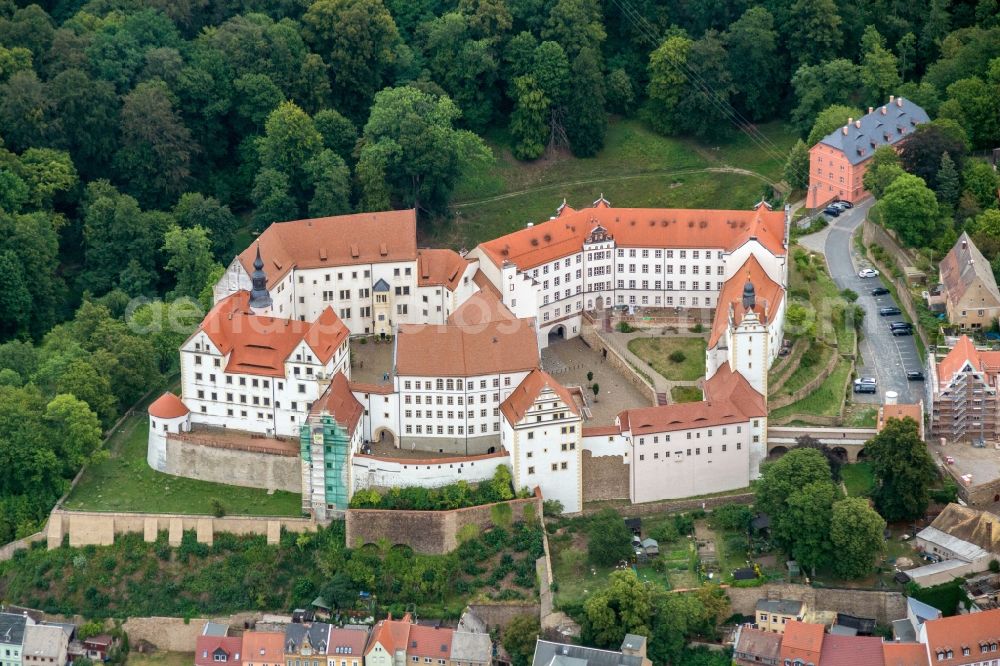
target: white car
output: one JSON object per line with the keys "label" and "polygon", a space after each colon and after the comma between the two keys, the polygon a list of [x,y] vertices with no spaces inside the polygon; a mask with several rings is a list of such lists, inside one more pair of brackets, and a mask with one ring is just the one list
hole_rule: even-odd
{"label": "white car", "polygon": [[879,276],[879,271],[875,269],[871,268],[865,268],[860,270],[857,277],[864,278],[871,278]]}

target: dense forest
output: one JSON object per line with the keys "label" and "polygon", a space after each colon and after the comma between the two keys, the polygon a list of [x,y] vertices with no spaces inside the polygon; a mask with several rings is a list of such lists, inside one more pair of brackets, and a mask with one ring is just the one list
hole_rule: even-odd
{"label": "dense forest", "polygon": [[[930,4],[889,0],[785,0],[709,2],[682,0],[56,0],[37,4],[0,0],[0,416],[0,541],[33,532],[82,462],[99,451],[101,433],[141,396],[175,371],[177,344],[197,321],[207,286],[251,235],[273,221],[392,207],[417,207],[422,225],[447,225],[449,199],[463,168],[490,163],[496,150],[530,161],[554,150],[589,157],[601,150],[610,117],[635,116],[660,133],[710,139],[753,130],[753,123],[783,118],[804,138],[789,157],[788,183],[801,188],[804,148],[819,136],[895,93],[915,100],[935,119],[933,145],[918,163],[889,164],[882,171],[887,225],[924,203],[935,207],[914,245],[952,236],[964,225],[992,232],[1000,250],[994,172],[971,155],[1000,143],[1000,10],[996,0],[930,0]],[[930,199],[911,181],[897,183],[890,168],[905,170],[931,191]]]}

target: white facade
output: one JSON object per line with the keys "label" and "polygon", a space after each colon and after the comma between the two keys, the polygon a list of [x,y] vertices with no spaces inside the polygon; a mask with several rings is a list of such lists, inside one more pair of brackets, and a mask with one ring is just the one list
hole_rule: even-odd
{"label": "white facade", "polygon": [[409,460],[403,459],[390,459],[365,455],[355,455],[352,459],[352,482],[354,491],[371,487],[380,488],[406,486],[439,487],[463,480],[469,483],[476,483],[491,479],[500,465],[510,467],[510,456],[499,453],[490,455],[457,458]]}

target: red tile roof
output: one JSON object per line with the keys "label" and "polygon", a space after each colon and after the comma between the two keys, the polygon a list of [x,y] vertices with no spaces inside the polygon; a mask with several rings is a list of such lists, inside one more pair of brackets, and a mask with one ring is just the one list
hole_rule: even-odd
{"label": "red tile roof", "polygon": [[937,365],[938,381],[949,382],[956,373],[960,371],[967,361],[978,371],[983,370],[979,355],[971,339],[967,335],[962,335],[956,344]]}
{"label": "red tile roof", "polygon": [[525,377],[522,381],[500,406],[501,411],[511,425],[519,423],[538,397],[546,387],[552,390],[568,407],[575,414],[579,416],[580,412],[569,391],[543,370],[535,369]]}
{"label": "red tile roof", "polygon": [[396,374],[403,376],[444,377],[464,377],[508,372],[529,371],[539,366],[539,355],[535,330],[527,320],[486,322],[478,326],[440,325],[400,325],[396,341]]}
{"label": "red tile roof", "polygon": [[364,411],[362,404],[353,395],[349,382],[343,372],[336,372],[330,384],[321,396],[314,402],[310,411],[310,415],[316,415],[326,412],[332,416],[336,422],[346,429],[349,435],[354,433]]}
{"label": "red tile roof", "polygon": [[1000,305],[1000,293],[990,263],[972,241],[967,232],[963,233],[939,265],[941,280],[944,285],[947,297],[954,306],[958,306],[971,288],[976,287],[977,290],[973,298],[966,302],[966,307],[994,308]]}
{"label": "red tile roof", "polygon": [[316,355],[319,362],[327,363],[349,334],[348,329],[330,307],[326,308],[313,323],[251,314],[248,306],[249,292],[240,291],[218,302],[201,323],[199,330],[206,334],[223,355],[229,354],[226,373],[261,375],[283,377],[285,373],[284,362],[303,339]]}
{"label": "red tile roof", "polygon": [[421,249],[417,251],[418,268],[418,286],[444,286],[452,292],[459,285],[465,270],[469,264],[462,256],[450,249]]}
{"label": "red tile roof", "polygon": [[239,260],[249,275],[253,272],[253,264],[258,244],[263,258],[269,287],[274,285],[292,268],[307,269],[414,260],[416,256],[416,223],[415,210],[373,212],[275,223],[269,226],[254,243],[239,255]]}
{"label": "red tile roof", "polygon": [[258,662],[272,664],[280,664],[284,659],[284,636],[282,632],[248,631],[243,633],[243,662],[254,663]]}
{"label": "red tile roof", "polygon": [[407,613],[401,620],[393,620],[391,615],[385,620],[378,622],[374,627],[365,650],[366,655],[370,654],[377,642],[384,650],[391,655],[398,650],[406,651],[408,644],[408,638],[412,623],[411,616]]}
{"label": "red tile roof", "polygon": [[340,655],[364,655],[368,634],[366,631],[333,627],[330,632],[329,644],[327,652],[328,656],[332,657]]}
{"label": "red tile roof", "polygon": [[903,643],[887,642],[883,644],[883,658],[885,666],[929,666],[927,655],[927,646],[921,643]]}
{"label": "red tile roof", "polygon": [[822,638],[822,647],[819,662],[820,666],[884,666],[883,641],[881,637],[829,635]]}
{"label": "red tile roof", "polygon": [[591,426],[582,428],[582,437],[611,436],[620,434],[621,430],[619,426],[613,425],[607,426]]}
{"label": "red tile roof", "polygon": [[215,661],[214,654],[220,650],[226,654],[226,666],[240,666],[242,662],[242,637],[237,637],[199,635],[196,640],[195,661],[195,666],[219,666],[219,662]]}
{"label": "red tile roof", "polygon": [[702,401],[626,410],[619,414],[619,421],[623,430],[630,430],[633,435],[640,435],[744,422],[752,418],[766,416],[767,410],[763,397],[753,389],[742,375],[730,370],[728,364],[724,364],[704,385],[706,399]]}
{"label": "red tile roof", "polygon": [[754,237],[776,255],[784,255],[785,216],[783,211],[770,211],[763,206],[751,211],[673,209],[612,208],[604,204],[576,211],[566,205],[555,218],[484,243],[479,246],[495,265],[500,266],[505,260],[513,262],[522,271],[581,251],[584,240],[599,224],[614,238],[618,247],[693,248],[715,248],[732,251]]}
{"label": "red tile roof", "polygon": [[466,326],[474,326],[488,322],[501,320],[514,321],[518,318],[502,303],[500,299],[491,292],[486,290],[481,290],[471,296],[448,317],[448,323]]}
{"label": "red tile roof", "polygon": [[781,649],[781,659],[799,659],[804,662],[818,664],[824,639],[824,625],[805,623],[797,620],[791,620],[785,626]]}
{"label": "red tile roof", "polygon": [[708,345],[710,349],[716,346],[729,325],[729,315],[730,305],[733,306],[733,324],[740,324],[745,313],[742,303],[742,297],[745,284],[749,278],[754,287],[756,299],[756,312],[764,325],[768,322],[770,315],[777,310],[784,296],[784,291],[780,285],[769,277],[755,256],[751,255],[737,271],[725,282],[718,299],[712,330]]}
{"label": "red tile roof", "polygon": [[912,418],[918,425],[918,431],[922,431],[923,419],[922,404],[898,404],[882,405],[879,410],[877,425],[877,430],[881,431],[889,419],[899,419]]}
{"label": "red tile roof", "polygon": [[[1000,642],[1000,608],[986,611],[931,620],[924,623],[929,651],[929,661],[936,666],[953,666],[995,659],[998,652],[982,652],[981,645]],[[969,656],[963,656],[963,649],[969,649]],[[943,654],[942,658],[938,660],[938,654]]]}
{"label": "red tile roof", "polygon": [[166,392],[148,406],[148,413],[153,417],[165,419],[171,419],[180,417],[188,414],[190,410],[186,407],[180,398],[171,392]]}
{"label": "red tile roof", "polygon": [[450,660],[452,639],[454,631],[449,628],[438,628],[420,625],[411,625],[408,640],[406,651],[408,657],[418,656],[419,657]]}
{"label": "red tile roof", "polygon": [[490,293],[498,300],[502,300],[502,295],[499,290],[480,269],[473,276],[473,282],[483,291]]}

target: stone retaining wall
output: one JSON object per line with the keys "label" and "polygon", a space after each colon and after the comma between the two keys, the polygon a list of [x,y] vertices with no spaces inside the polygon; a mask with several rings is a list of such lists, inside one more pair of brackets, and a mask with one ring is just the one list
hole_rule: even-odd
{"label": "stone retaining wall", "polygon": [[589,450],[583,450],[582,457],[583,502],[606,500],[629,499],[629,466],[623,462],[621,456],[603,456],[595,457]]}
{"label": "stone retaining wall", "polygon": [[648,396],[651,405],[657,405],[656,391],[617,350],[599,335],[593,326],[585,323],[582,327],[580,337],[590,348],[598,352],[606,351],[607,362],[620,371],[638,388]]}
{"label": "stone retaining wall", "polygon": [[10,542],[0,548],[0,561],[6,561],[12,558],[16,551],[30,548],[32,543],[44,540],[47,535],[43,532],[39,532],[24,538]]}
{"label": "stone retaining wall", "polygon": [[834,371],[840,359],[836,349],[831,349],[831,355],[826,365],[811,379],[801,388],[789,395],[778,396],[768,401],[768,410],[772,411],[791,404],[806,397],[819,387]]}
{"label": "stone retaining wall", "polygon": [[251,517],[229,516],[218,518],[206,516],[171,514],[71,511],[56,509],[50,515],[46,531],[47,547],[51,549],[61,547],[65,535],[69,535],[69,546],[76,547],[91,545],[112,545],[117,534],[142,533],[146,542],[154,542],[160,532],[166,531],[171,545],[179,545],[184,532],[194,530],[200,543],[212,544],[215,533],[226,533],[240,535],[255,534],[266,535],[269,544],[275,544],[279,542],[282,529],[294,532],[316,531],[316,524],[312,519],[277,517]]}
{"label": "stone retaining wall", "polygon": [[685,511],[697,509],[711,509],[727,504],[753,504],[755,494],[748,492],[698,499],[691,499],[669,500],[637,504],[609,502],[602,505],[585,507],[581,515],[592,515],[609,506],[616,509],[620,513],[629,517],[639,517],[670,512]]}
{"label": "stone retaining wall", "polygon": [[230,485],[301,493],[302,467],[298,455],[282,455],[203,445],[185,438],[168,436],[166,440],[166,462],[165,473],[183,477]]}
{"label": "stone retaining wall", "polygon": [[802,336],[794,342],[791,351],[787,357],[779,358],[780,365],[776,368],[772,365],[771,374],[768,379],[768,389],[773,392],[778,391],[798,367],[801,358],[809,347],[810,340]]}
{"label": "stone retaining wall", "polygon": [[857,616],[876,619],[879,624],[886,625],[897,619],[906,618],[906,599],[901,593],[886,591],[831,588],[815,588],[804,585],[784,583],[770,583],[756,588],[728,588],[726,592],[732,602],[732,612],[749,616],[754,614],[757,601],[761,599],[788,599],[804,601],[810,609],[840,612]]}
{"label": "stone retaining wall", "polygon": [[507,604],[495,603],[470,603],[468,607],[479,618],[485,623],[490,631],[505,629],[512,620],[523,615],[528,615],[538,619],[540,613],[540,607],[538,603],[513,603]]}
{"label": "stone retaining wall", "polygon": [[533,511],[536,520],[542,517],[542,499],[539,491],[535,497],[447,511],[422,511],[367,509],[347,509],[345,517],[346,544],[350,547],[375,544],[384,539],[392,545],[405,545],[420,553],[429,554],[444,554],[452,551],[459,545],[458,534],[466,525],[475,525],[481,532],[494,526],[494,512],[503,506],[509,507],[512,521],[522,520],[526,511]]}

